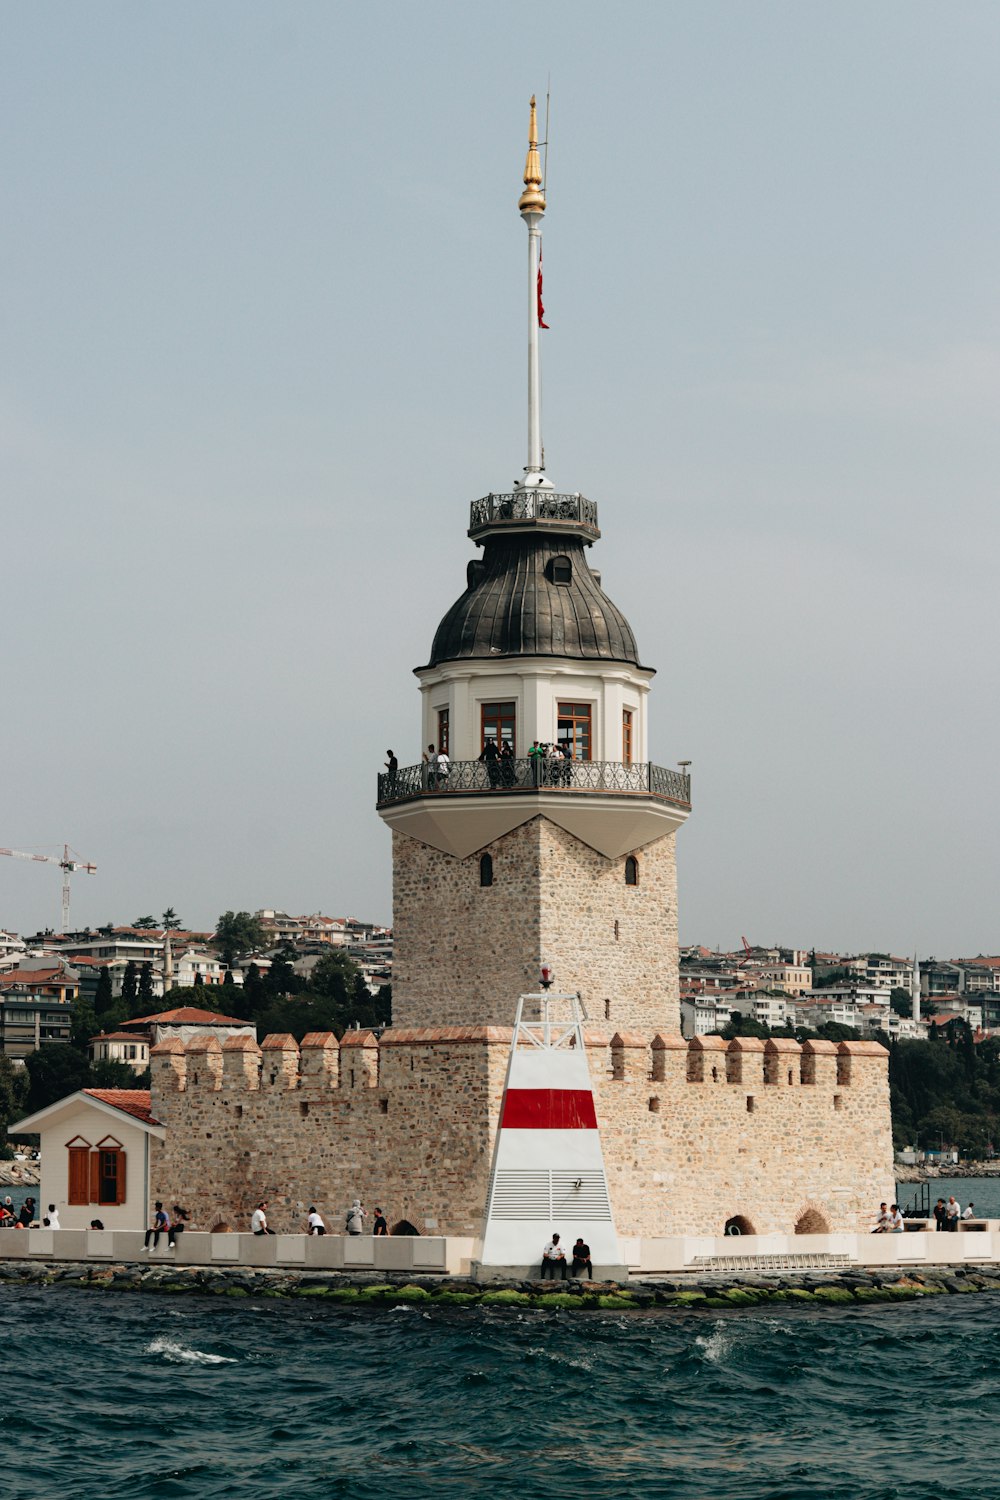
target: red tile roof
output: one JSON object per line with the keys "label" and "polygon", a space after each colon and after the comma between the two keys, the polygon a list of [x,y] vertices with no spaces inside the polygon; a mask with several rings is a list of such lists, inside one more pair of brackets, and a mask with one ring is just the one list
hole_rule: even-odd
{"label": "red tile roof", "polygon": [[61,966],[47,969],[14,969],[0,976],[0,987],[29,986],[40,984],[53,984],[60,983],[66,986],[76,985],[76,980],[69,978]]}
{"label": "red tile roof", "polygon": [[134,1044],[138,1041],[141,1045],[144,1040],[136,1037],[135,1033],[123,1031],[116,1031],[112,1033],[101,1033],[89,1039],[91,1043],[102,1041],[119,1041]]}
{"label": "red tile roof", "polygon": [[89,1088],[82,1092],[145,1123],[157,1125],[161,1123],[151,1115],[151,1094],[149,1090],[107,1089],[97,1089]]}
{"label": "red tile roof", "polygon": [[128,1029],[156,1024],[169,1025],[185,1024],[194,1025],[221,1025],[244,1026],[252,1024],[243,1019],[224,1015],[193,1007],[180,1007],[166,1012],[130,1020],[124,1024]]}

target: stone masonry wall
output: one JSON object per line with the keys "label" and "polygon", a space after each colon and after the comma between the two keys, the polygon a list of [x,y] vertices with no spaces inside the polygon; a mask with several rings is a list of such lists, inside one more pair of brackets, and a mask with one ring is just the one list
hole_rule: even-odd
{"label": "stone masonry wall", "polygon": [[[393,836],[394,878],[394,944],[393,1011],[395,1024],[405,1027],[483,1024],[512,1025],[519,994],[537,991],[540,959],[554,964],[557,989],[581,994],[591,1025],[609,1036],[617,1029],[679,1030],[675,843],[672,833],[636,852],[640,881],[634,886],[625,885],[625,858],[607,859],[544,817],[536,817],[463,860],[450,856],[396,831]],[[480,856],[492,856],[494,884],[480,885]]]}
{"label": "stone masonry wall", "polygon": [[[159,1044],[153,1051],[153,1114],[167,1126],[167,1139],[154,1155],[152,1196],[190,1207],[197,1228],[245,1228],[258,1199],[269,1200],[273,1228],[301,1229],[303,1211],[314,1201],[336,1232],[354,1195],[385,1207],[391,1224],[406,1218],[422,1232],[477,1236],[481,1231],[510,1040],[507,1027],[443,1028],[387,1031],[379,1044],[370,1033],[348,1033],[339,1047],[328,1033],[307,1037],[300,1050],[289,1037],[268,1037],[260,1049],[247,1038]],[[588,1055],[617,1230],[626,1237],[721,1232],[728,1218],[740,1217],[756,1233],[862,1229],[870,1223],[873,1207],[894,1193],[886,1053],[874,1043],[770,1042],[619,1033],[610,1039],[597,1030],[588,1033]]]}

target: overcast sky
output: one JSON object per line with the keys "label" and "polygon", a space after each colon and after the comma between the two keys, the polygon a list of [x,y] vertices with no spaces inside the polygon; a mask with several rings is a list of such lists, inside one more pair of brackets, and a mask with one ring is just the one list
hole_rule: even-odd
{"label": "overcast sky", "polygon": [[[525,229],[517,213],[530,93],[553,94],[545,247],[544,432],[550,477],[599,501],[603,538],[590,557],[635,629],[643,661],[658,669],[650,711],[655,761],[693,760],[694,812],[679,837],[681,940],[963,955],[1000,949],[996,566],[1000,374],[1000,8],[994,3],[468,3],[44,3],[5,5],[0,346],[4,664],[0,845],[54,852],[65,840],[100,867],[73,884],[74,926],[176,908],[187,924],[209,927],[230,906],[391,919],[390,839],[374,813],[375,776],[390,743],[407,765],[420,751],[417,681],[438,620],[464,587],[468,501],[511,484],[524,462]],[[58,924],[59,870],[0,858],[0,927]]]}

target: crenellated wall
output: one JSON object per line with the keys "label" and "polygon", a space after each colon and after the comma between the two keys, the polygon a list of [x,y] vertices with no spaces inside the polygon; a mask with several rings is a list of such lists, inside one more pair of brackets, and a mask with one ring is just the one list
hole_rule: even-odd
{"label": "crenellated wall", "polygon": [[[391,1225],[406,1219],[423,1233],[480,1234],[511,1036],[508,1027],[453,1026],[347,1033],[339,1044],[331,1033],[310,1033],[299,1047],[290,1036],[268,1036],[260,1047],[247,1037],[162,1043],[151,1051],[153,1113],[168,1129],[153,1162],[152,1196],[190,1207],[197,1227],[245,1229],[257,1200],[268,1199],[275,1229],[301,1229],[303,1209],[316,1202],[332,1230],[342,1230],[347,1207],[355,1196],[384,1208]],[[616,1226],[623,1237],[721,1233],[727,1220],[740,1219],[746,1233],[857,1230],[870,1224],[873,1206],[894,1192],[886,1052],[876,1043],[697,1038],[591,1028],[586,1041]]]}

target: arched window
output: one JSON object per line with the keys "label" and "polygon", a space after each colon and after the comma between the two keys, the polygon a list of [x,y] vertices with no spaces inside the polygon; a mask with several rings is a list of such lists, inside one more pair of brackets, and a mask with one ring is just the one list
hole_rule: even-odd
{"label": "arched window", "polygon": [[549,561],[547,569],[549,579],[553,583],[561,585],[569,585],[572,580],[572,564],[570,558],[564,555],[553,556]]}
{"label": "arched window", "polygon": [[480,859],[479,867],[481,887],[489,887],[493,885],[494,881],[493,861],[492,856],[488,853],[484,853]]}
{"label": "arched window", "polygon": [[639,882],[639,871],[638,862],[635,856],[628,856],[625,861],[625,884],[628,886],[637,886]]}

